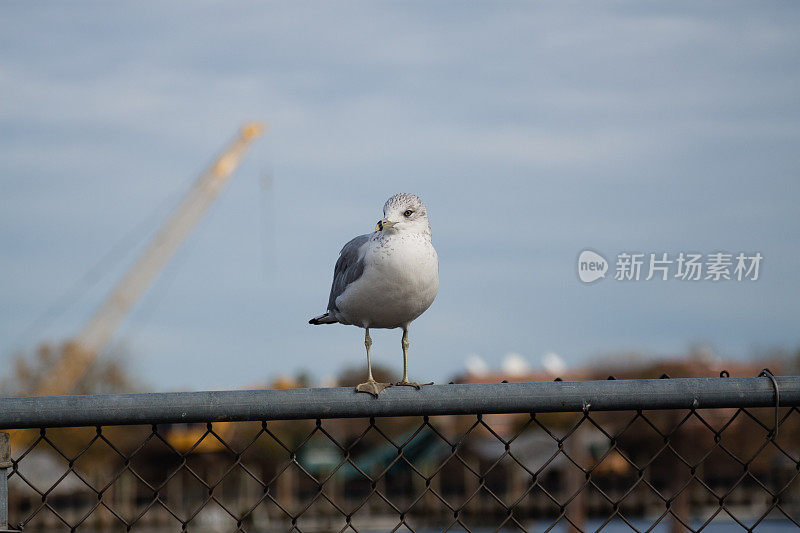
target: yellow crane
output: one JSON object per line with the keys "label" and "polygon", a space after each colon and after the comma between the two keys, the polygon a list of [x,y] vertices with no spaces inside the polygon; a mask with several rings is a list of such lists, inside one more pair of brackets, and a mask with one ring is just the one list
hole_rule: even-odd
{"label": "yellow crane", "polygon": [[68,394],[100,352],[110,341],[114,332],[136,302],[143,294],[199,221],[226,184],[249,147],[264,131],[266,125],[256,122],[244,124],[237,136],[214,162],[198,179],[155,236],[79,334],[66,345],[55,365],[45,375],[36,388],[35,396]]}

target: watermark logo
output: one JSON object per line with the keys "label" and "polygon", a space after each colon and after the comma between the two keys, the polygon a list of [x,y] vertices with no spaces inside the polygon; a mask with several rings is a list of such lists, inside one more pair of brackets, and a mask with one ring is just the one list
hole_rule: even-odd
{"label": "watermark logo", "polygon": [[591,250],[583,250],[578,257],[578,275],[581,281],[585,283],[590,283],[605,277],[609,265],[605,258],[599,254]]}
{"label": "watermark logo", "polygon": [[[736,253],[716,252],[707,254],[688,252],[680,252],[676,254],[660,253],[619,252],[616,257],[613,279],[617,281],[643,281],[676,279],[682,281],[758,281],[763,257],[760,252],[749,253],[741,252]],[[603,256],[591,250],[585,250],[580,253],[578,260],[578,276],[583,283],[590,283],[604,277],[609,265]]]}

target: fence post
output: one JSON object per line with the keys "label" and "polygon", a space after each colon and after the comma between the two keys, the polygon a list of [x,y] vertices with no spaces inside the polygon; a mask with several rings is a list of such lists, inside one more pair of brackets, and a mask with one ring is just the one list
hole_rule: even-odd
{"label": "fence post", "polygon": [[0,532],[10,530],[8,523],[8,490],[7,477],[8,469],[12,466],[10,452],[10,434],[0,432]]}

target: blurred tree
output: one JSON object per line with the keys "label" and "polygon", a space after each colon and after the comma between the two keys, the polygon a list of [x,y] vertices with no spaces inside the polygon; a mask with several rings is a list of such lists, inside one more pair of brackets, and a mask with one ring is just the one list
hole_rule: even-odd
{"label": "blurred tree", "polygon": [[799,346],[795,352],[791,367],[792,373],[794,375],[800,375],[800,348]]}
{"label": "blurred tree", "polygon": [[312,379],[311,375],[308,371],[301,369],[293,376],[279,374],[270,381],[267,388],[280,389],[307,388],[312,386]]}
{"label": "blurred tree", "polygon": [[[350,366],[343,369],[337,376],[337,382],[339,386],[355,386],[366,381],[367,375],[367,369],[366,365]],[[373,363],[372,366],[373,378],[379,382],[387,383],[393,383],[399,381],[400,377],[398,372],[384,365]]]}
{"label": "blurred tree", "polygon": [[[95,360],[74,387],[72,394],[99,394],[121,392],[141,392],[142,386],[131,377],[128,365],[128,353],[124,348],[114,347],[113,352]],[[38,346],[32,357],[24,352],[17,353],[14,359],[11,373],[0,379],[0,393],[7,396],[20,396],[31,395],[60,358],[61,351],[65,349],[65,345],[58,346],[45,343]]]}
{"label": "blurred tree", "polygon": [[297,381],[297,386],[303,388],[307,388],[312,386],[312,377],[309,371],[302,369],[296,372],[295,379],[296,383]]}

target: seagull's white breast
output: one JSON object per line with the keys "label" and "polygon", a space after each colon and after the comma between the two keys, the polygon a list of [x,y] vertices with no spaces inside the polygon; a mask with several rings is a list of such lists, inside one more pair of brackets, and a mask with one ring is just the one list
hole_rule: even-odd
{"label": "seagull's white breast", "polygon": [[366,245],[364,271],[361,277],[349,285],[336,301],[338,310],[337,317],[340,321],[365,327],[380,328],[393,328],[405,326],[422,314],[434,302],[438,289],[438,257],[428,234],[420,233],[396,232],[392,234],[376,233]]}

